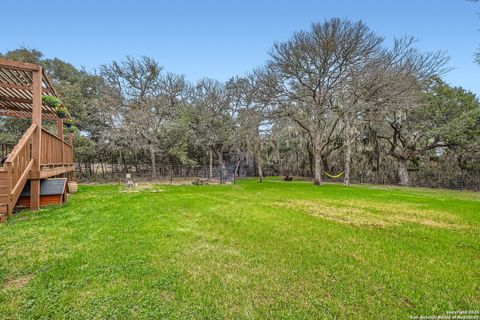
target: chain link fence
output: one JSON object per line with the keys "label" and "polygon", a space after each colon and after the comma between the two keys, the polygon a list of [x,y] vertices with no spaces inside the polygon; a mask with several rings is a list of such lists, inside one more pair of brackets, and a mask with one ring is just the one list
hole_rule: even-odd
{"label": "chain link fence", "polygon": [[[409,171],[410,186],[421,187],[450,189],[463,190],[480,191],[480,170],[468,170],[452,172],[448,172],[439,170],[433,171],[427,171],[418,170],[414,171]],[[396,171],[392,170],[391,172],[375,172],[371,171],[363,172],[352,172],[350,178],[351,184],[367,184],[390,185],[399,185],[399,180]],[[266,170],[264,176],[284,176],[288,175],[293,176],[295,180],[313,181],[312,175],[303,175],[299,172],[293,172],[289,171],[281,172],[281,170]],[[322,181],[329,182],[343,183],[344,179],[344,174],[337,178],[332,178],[322,172]],[[251,177],[258,176],[255,170],[245,170],[241,169],[241,176]],[[331,174],[337,174],[342,171],[336,171]]]}
{"label": "chain link fence", "polygon": [[[455,172],[433,171],[409,171],[409,177],[410,185],[418,187],[439,188],[448,189],[465,190],[480,191],[480,171],[474,170]],[[388,174],[384,173],[372,174],[367,174],[355,173],[351,178],[351,183],[364,183],[390,185],[398,185],[399,181],[395,172]]]}
{"label": "chain link fence", "polygon": [[[123,183],[127,180],[126,175],[130,174],[132,179],[136,182],[149,181],[157,181],[162,183],[179,184],[191,184],[199,179],[207,183],[234,183],[238,177],[252,177],[257,176],[255,169],[240,166],[236,175],[235,166],[196,166],[174,165],[160,165],[153,171],[151,165],[134,165],[95,163],[76,164],[75,176],[80,182],[95,183]],[[480,191],[480,170],[473,170],[453,172],[435,171],[419,171],[409,171],[410,185],[420,187],[466,190]],[[391,172],[375,172],[371,171],[361,172],[352,171],[350,180],[352,184],[400,185],[396,173],[393,169]],[[313,180],[310,176],[286,172],[266,170],[264,176],[284,176],[289,175],[294,176],[294,180]],[[343,183],[344,176],[334,179],[322,173],[322,180],[326,182],[332,182]]]}
{"label": "chain link fence", "polygon": [[233,166],[195,166],[173,165],[158,165],[154,171],[150,165],[130,165],[116,164],[94,163],[84,163],[80,164],[76,163],[75,176],[78,181],[90,183],[124,183],[127,179],[127,174],[129,174],[132,180],[136,182],[156,181],[164,183],[177,184],[191,184],[200,180],[205,183],[213,183],[222,184],[235,182],[235,171]]}

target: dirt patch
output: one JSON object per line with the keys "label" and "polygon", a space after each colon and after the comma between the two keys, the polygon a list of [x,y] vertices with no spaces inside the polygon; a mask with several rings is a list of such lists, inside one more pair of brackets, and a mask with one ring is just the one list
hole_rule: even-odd
{"label": "dirt patch", "polygon": [[158,189],[154,183],[143,182],[141,183],[135,183],[133,187],[131,187],[123,186],[120,192],[127,193],[149,192],[154,193],[162,192],[165,190]]}
{"label": "dirt patch", "polygon": [[[190,177],[188,178],[171,178],[173,179],[165,178],[159,178],[155,179],[149,178],[133,178],[134,183],[140,184],[163,185],[192,185],[194,181],[198,180],[198,178]],[[116,185],[121,184],[119,185],[126,186],[126,179],[121,179],[117,181],[108,180],[86,181],[80,181],[80,185]],[[221,183],[219,179],[208,179],[208,184],[216,185]],[[225,181],[221,184],[232,184],[232,181]]]}
{"label": "dirt patch", "polygon": [[299,200],[294,200],[277,204],[276,206],[301,211],[314,216],[333,221],[358,226],[369,227],[385,227],[398,225],[404,223],[415,223],[427,226],[440,228],[459,229],[468,228],[462,224],[458,217],[452,214],[430,210],[425,210],[413,205],[381,203],[376,206],[355,201],[339,203],[335,203]]}
{"label": "dirt patch", "polygon": [[20,289],[26,286],[30,282],[33,277],[32,275],[24,275],[17,278],[11,278],[7,279],[5,283],[3,285],[3,289],[5,290],[16,289]]}

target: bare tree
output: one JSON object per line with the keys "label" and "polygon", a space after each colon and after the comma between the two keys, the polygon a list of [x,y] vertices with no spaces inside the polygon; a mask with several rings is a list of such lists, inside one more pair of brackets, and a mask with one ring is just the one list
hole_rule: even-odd
{"label": "bare tree", "polygon": [[191,99],[191,110],[194,115],[192,123],[190,125],[195,137],[195,142],[200,146],[208,153],[210,170],[210,178],[212,178],[212,170],[213,154],[216,154],[219,166],[224,174],[226,169],[224,156],[230,149],[233,143],[235,128],[235,111],[232,107],[225,86],[218,82],[210,79],[202,79],[197,84],[192,92]]}
{"label": "bare tree", "polygon": [[334,97],[338,107],[338,112],[341,117],[343,145],[344,149],[344,184],[348,186],[350,182],[352,151],[352,147],[361,132],[365,122],[375,113],[366,101],[374,99],[379,91],[388,85],[385,74],[391,61],[391,59],[384,49],[377,47],[375,51],[370,52],[370,59],[352,67],[348,79],[336,93]]}
{"label": "bare tree", "polygon": [[254,155],[255,162],[257,169],[257,174],[261,183],[263,180],[263,166],[262,151],[261,128],[264,121],[264,105],[258,97],[258,89],[257,80],[254,73],[242,78],[240,77],[232,78],[226,85],[234,109],[236,109],[238,114],[239,130],[238,140],[244,140],[245,148]]}
{"label": "bare tree", "polygon": [[147,149],[150,154],[152,177],[156,177],[156,156],[162,149],[165,138],[166,130],[165,126],[169,119],[174,117],[177,108],[182,101],[186,99],[189,87],[183,76],[179,76],[171,73],[165,75],[161,74],[162,68],[155,60],[147,57],[138,60],[131,58],[119,63],[114,61],[109,65],[101,66],[101,75],[118,96],[121,103],[117,108],[124,110],[122,120],[126,125],[123,133],[125,137],[130,137],[130,144],[134,141],[131,137],[137,137],[136,141],[143,140],[138,147]]}
{"label": "bare tree", "polygon": [[326,148],[332,140],[333,134],[345,112],[339,111],[338,102],[335,97],[349,79],[352,70],[359,65],[366,64],[378,51],[383,39],[377,36],[362,22],[353,23],[347,20],[335,18],[324,22],[313,24],[309,32],[296,32],[289,41],[275,44],[271,53],[271,57],[266,66],[260,73],[263,84],[268,92],[275,112],[291,119],[303,130],[307,132],[313,146],[314,162],[314,184],[319,186],[321,182],[322,156]]}
{"label": "bare tree", "polygon": [[418,109],[425,105],[425,91],[432,78],[447,71],[445,66],[449,59],[442,52],[424,53],[419,52],[413,45],[415,41],[412,37],[396,40],[391,52],[392,58],[388,65],[385,81],[387,85],[378,90],[376,100],[371,102],[381,107],[381,112],[386,126],[383,132],[387,132],[388,136],[380,134],[379,137],[387,141],[390,146],[388,154],[398,161],[398,175],[401,185],[409,185],[408,170],[408,161],[414,157],[426,151],[446,146],[445,142],[441,140],[439,136],[428,136],[429,127],[418,126]]}

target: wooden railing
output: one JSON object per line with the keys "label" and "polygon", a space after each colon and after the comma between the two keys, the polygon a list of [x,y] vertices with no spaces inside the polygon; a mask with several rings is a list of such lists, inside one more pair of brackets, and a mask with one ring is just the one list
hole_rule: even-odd
{"label": "wooden railing", "polygon": [[[47,131],[42,129],[36,124],[32,124],[22,137],[19,142],[8,155],[2,168],[0,165],[1,177],[0,196],[3,200],[1,205],[5,206],[5,196],[7,196],[7,203],[8,215],[12,214],[13,207],[17,201],[28,179],[40,179],[65,173],[73,170],[73,149],[72,145],[64,141],[55,135]],[[41,139],[40,158],[40,172],[32,172],[35,162],[32,152],[34,137],[38,132],[40,130]]]}
{"label": "wooden railing", "polygon": [[37,129],[37,125],[33,123],[25,133],[19,142],[8,156],[4,164],[4,168],[7,172],[8,188],[10,191],[10,205],[14,204],[18,198],[26,181],[29,177],[30,171],[33,165],[33,161],[31,151],[31,141],[33,135]]}
{"label": "wooden railing", "polygon": [[46,130],[42,129],[42,133],[41,138],[42,143],[40,161],[41,166],[50,166],[69,165],[73,164],[73,150],[71,145],[65,142],[61,139],[55,135]]}
{"label": "wooden railing", "polygon": [[73,147],[69,144],[65,142],[64,143],[64,151],[63,149],[64,157],[64,163],[67,164],[73,164]]}

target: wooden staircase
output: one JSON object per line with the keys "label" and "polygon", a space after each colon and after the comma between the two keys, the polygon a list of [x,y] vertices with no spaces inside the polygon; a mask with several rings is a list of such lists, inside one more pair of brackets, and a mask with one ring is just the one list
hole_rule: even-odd
{"label": "wooden staircase", "polygon": [[[30,209],[38,209],[40,192],[39,187],[39,180],[48,178],[71,174],[73,171],[73,149],[70,135],[70,143],[65,142],[62,138],[55,135],[46,130],[41,128],[36,124],[32,124],[8,156],[4,163],[0,168],[0,222],[5,221],[7,217],[11,216],[23,189],[28,180],[32,180]],[[63,130],[61,123],[58,127]],[[34,170],[38,166],[41,170]],[[39,147],[35,148],[38,142]],[[38,181],[37,185],[34,183]]]}
{"label": "wooden staircase", "polygon": [[31,126],[23,136],[19,142],[8,156],[1,169],[0,174],[0,206],[6,207],[6,214],[10,216],[12,214],[14,206],[23,188],[25,183],[29,177],[30,171],[33,166],[34,161],[31,152],[31,139],[37,128],[37,124],[32,124]]}

